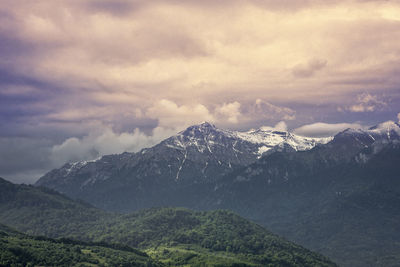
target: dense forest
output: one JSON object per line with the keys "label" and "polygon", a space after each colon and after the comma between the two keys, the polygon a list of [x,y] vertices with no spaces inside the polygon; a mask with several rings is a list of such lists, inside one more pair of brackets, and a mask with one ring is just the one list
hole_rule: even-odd
{"label": "dense forest", "polygon": [[0,224],[0,266],[162,266],[162,264],[156,262],[145,253],[127,246],[90,242],[77,241],[70,239],[53,239],[41,236],[29,236],[18,232]]}
{"label": "dense forest", "polygon": [[[194,211],[182,208],[154,208],[126,215],[104,212],[84,203],[74,201],[52,190],[23,185],[15,185],[0,179],[0,222],[10,225],[30,235],[12,234],[12,230],[3,225],[2,246],[5,262],[17,263],[28,259],[37,265],[50,265],[54,263],[43,263],[47,258],[41,258],[50,247],[54,247],[53,258],[56,265],[93,264],[108,264],[115,261],[123,264],[136,261],[140,264],[163,264],[173,266],[185,265],[202,266],[337,266],[332,262],[323,256],[287,241],[269,232],[262,227],[243,218],[229,211]],[[46,236],[57,239],[37,237],[37,235]]]}

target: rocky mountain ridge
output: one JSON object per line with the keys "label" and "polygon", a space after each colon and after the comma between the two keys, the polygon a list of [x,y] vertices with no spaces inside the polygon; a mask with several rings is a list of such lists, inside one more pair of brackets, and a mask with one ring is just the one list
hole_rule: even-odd
{"label": "rocky mountain ridge", "polygon": [[[75,198],[81,198],[99,207],[109,209],[127,211],[159,205],[180,205],[183,200],[179,195],[192,194],[201,198],[203,192],[210,190],[217,179],[236,169],[254,162],[263,155],[279,150],[300,151],[310,149],[316,145],[328,142],[331,138],[311,138],[298,136],[287,132],[281,132],[269,130],[254,130],[247,132],[239,132],[219,129],[210,123],[205,122],[199,125],[192,126],[153,147],[144,149],[137,153],[125,153],[117,155],[107,155],[95,161],[86,161],[66,164],[62,167],[46,174],[35,184],[51,188]],[[148,204],[145,199],[153,195],[152,199]],[[121,193],[125,196],[127,200],[122,200]],[[155,198],[154,194],[160,196]],[[193,203],[198,203],[196,199]]]}

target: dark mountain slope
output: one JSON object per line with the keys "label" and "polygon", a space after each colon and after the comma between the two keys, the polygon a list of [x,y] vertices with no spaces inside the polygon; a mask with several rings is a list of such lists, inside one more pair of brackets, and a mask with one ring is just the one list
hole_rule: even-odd
{"label": "dark mountain slope", "polygon": [[94,222],[110,216],[109,214],[82,202],[73,201],[67,197],[57,192],[50,189],[25,185],[16,185],[0,178],[0,221],[5,224],[11,225],[21,231],[31,234],[50,235],[55,237],[68,235],[74,231],[73,229],[79,229],[82,231],[88,230]]}

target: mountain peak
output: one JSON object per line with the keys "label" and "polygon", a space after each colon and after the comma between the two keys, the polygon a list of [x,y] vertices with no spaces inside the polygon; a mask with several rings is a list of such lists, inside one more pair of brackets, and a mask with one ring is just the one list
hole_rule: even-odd
{"label": "mountain peak", "polygon": [[215,128],[217,127],[213,124],[206,121],[204,121],[198,125],[196,125],[200,128]]}
{"label": "mountain peak", "polygon": [[202,135],[203,134],[208,134],[217,130],[216,126],[210,123],[205,121],[205,122],[200,123],[202,124],[193,125],[189,127],[183,131],[179,133],[179,134],[187,136],[192,136],[197,137]]}

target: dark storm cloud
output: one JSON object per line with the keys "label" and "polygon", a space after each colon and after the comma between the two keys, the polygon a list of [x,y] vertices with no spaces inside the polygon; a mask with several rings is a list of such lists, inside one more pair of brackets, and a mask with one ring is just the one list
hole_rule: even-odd
{"label": "dark storm cloud", "polygon": [[43,104],[56,100],[60,102],[59,97],[65,93],[65,89],[53,84],[37,79],[37,78],[19,74],[12,71],[0,67],[0,124],[3,130],[0,134],[0,136],[6,133],[9,126],[16,122],[24,123],[28,121],[32,120],[36,117],[45,116],[54,110],[55,106]]}
{"label": "dark storm cloud", "polygon": [[[5,86],[11,86],[15,85],[30,86],[38,88],[40,88],[44,90],[48,89],[50,86],[49,84],[34,77],[32,77],[24,75],[19,74],[11,70],[4,67],[0,67],[0,86],[4,87]],[[31,97],[35,97],[34,95]]]}

